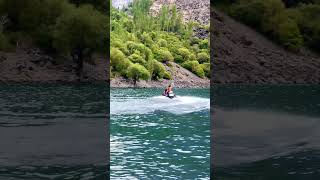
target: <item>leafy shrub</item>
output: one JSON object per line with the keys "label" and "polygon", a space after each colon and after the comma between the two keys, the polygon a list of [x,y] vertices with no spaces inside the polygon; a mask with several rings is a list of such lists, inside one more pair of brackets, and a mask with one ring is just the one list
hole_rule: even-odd
{"label": "leafy shrub", "polygon": [[138,51],[128,57],[129,60],[134,63],[138,63],[144,66],[146,66],[146,61],[141,57],[139,52]]}
{"label": "leafy shrub", "polygon": [[198,76],[202,78],[206,77],[205,76],[204,70],[200,67],[202,66],[197,66],[195,70],[193,72]]}
{"label": "leafy shrub", "polygon": [[190,37],[190,45],[199,44],[201,41],[202,40],[196,37],[192,37],[191,39]]}
{"label": "leafy shrub", "polygon": [[113,68],[115,70],[122,73],[123,74],[125,73],[126,69],[130,66],[131,62],[127,59],[126,58],[126,57],[119,49],[115,48],[111,48],[110,55],[110,64]]}
{"label": "leafy shrub", "polygon": [[162,63],[158,62],[159,61],[154,60],[153,65],[153,70],[152,79],[157,79],[155,80],[162,79],[164,77],[166,70]]}
{"label": "leafy shrub", "polygon": [[154,43],[151,37],[148,33],[144,32],[141,36],[140,39],[143,44],[149,47],[152,47],[150,46]]}
{"label": "leafy shrub", "polygon": [[133,42],[138,41],[138,38],[136,37],[134,33],[127,33],[127,37],[126,41],[135,41]]}
{"label": "leafy shrub", "polygon": [[164,47],[164,48],[168,46],[168,45],[167,41],[163,39],[159,39],[158,43],[159,47]]}
{"label": "leafy shrub", "polygon": [[204,49],[209,49],[209,43],[208,39],[206,39],[202,40],[199,44],[199,48]]}
{"label": "leafy shrub", "polygon": [[[42,24],[50,26],[56,23],[57,18],[59,17],[66,12],[71,10],[75,8],[75,7],[68,3],[67,1],[63,0],[42,0],[41,9],[41,15],[40,19],[41,23]],[[34,10],[34,6],[32,9]]]}
{"label": "leafy shrub", "polygon": [[146,50],[144,52],[145,56],[144,57],[146,61],[152,61],[153,59],[153,55],[154,57],[153,53],[150,48],[147,47],[143,50]]}
{"label": "leafy shrub", "polygon": [[202,78],[205,77],[205,74],[198,61],[187,61],[181,65],[183,66],[183,67],[189,70],[194,73],[198,76]]}
{"label": "leafy shrub", "polygon": [[259,29],[261,26],[261,22],[263,19],[263,17],[265,9],[264,2],[261,0],[254,1],[246,0],[233,5],[230,10],[230,15],[235,18],[248,25],[255,27]]}
{"label": "leafy shrub", "polygon": [[205,74],[206,77],[210,78],[211,75],[210,72],[211,74],[210,69],[210,63],[203,63],[205,64],[200,64],[200,66],[203,70]]}
{"label": "leafy shrub", "polygon": [[262,31],[263,31],[271,36],[282,45],[287,48],[294,51],[298,51],[303,45],[303,39],[300,32],[299,28],[295,20],[290,19],[289,13],[285,10],[285,6],[283,2],[280,0],[268,0],[269,3],[264,3],[265,8],[264,17],[262,25]]}
{"label": "leafy shrub", "polygon": [[[84,49],[90,49],[86,52],[93,52],[93,50],[102,49],[106,44],[106,36],[105,36],[107,29],[105,21],[107,21],[106,16],[99,12],[94,10],[92,6],[82,6],[72,10],[65,13],[57,19],[57,22],[54,28],[54,39],[53,41],[54,47],[62,52],[78,52],[79,54],[84,53]],[[90,54],[87,55],[90,56]]]}
{"label": "leafy shrub", "polygon": [[307,45],[312,48],[318,51],[320,50],[320,0],[318,4],[316,4],[302,5],[298,8],[300,17],[297,21],[298,25]]}
{"label": "leafy shrub", "polygon": [[120,40],[119,39],[115,39],[113,40],[112,40],[110,44],[111,44],[111,47],[116,48],[117,48],[123,52],[124,54],[128,54],[129,52],[127,48],[124,43]]}
{"label": "leafy shrub", "polygon": [[199,63],[205,63],[209,62],[210,58],[208,54],[203,52],[197,54],[197,59]]}
{"label": "leafy shrub", "polygon": [[163,49],[159,49],[155,54],[156,61],[157,60],[161,62],[173,61],[174,59],[174,58],[170,52],[170,51]]}
{"label": "leafy shrub", "polygon": [[163,79],[164,78],[170,80],[172,80],[173,79],[171,74],[167,71],[165,71]]}
{"label": "leafy shrub", "polygon": [[[314,25],[312,28],[306,28],[312,22],[317,22],[313,24],[319,24],[319,20],[320,8],[314,13],[311,16],[307,15],[307,18],[303,16],[303,10],[305,6],[313,7],[305,11],[308,15],[316,5],[314,4],[304,5],[300,5],[296,8],[285,8],[293,6],[292,1],[272,0],[243,0],[237,2],[232,5],[229,13],[233,17],[248,25],[253,27],[259,31],[264,33],[285,47],[291,50],[298,51],[303,45],[305,40],[309,45],[309,39],[314,39],[314,35],[307,29],[316,29]],[[298,4],[297,2],[302,3],[311,3],[303,0],[301,1],[298,0],[294,6]]]}
{"label": "leafy shrub", "polygon": [[194,44],[191,48],[192,51],[196,53],[197,53],[201,50],[200,49],[198,44]]}
{"label": "leafy shrub", "polygon": [[137,50],[143,53],[145,49],[145,45],[141,43],[137,43],[132,41],[127,41],[126,44],[127,48],[130,53],[131,54],[132,54]]}
{"label": "leafy shrub", "polygon": [[132,33],[134,30],[134,22],[131,20],[127,18],[122,18],[122,19],[121,23],[126,30],[127,31],[130,33]]}
{"label": "leafy shrub", "polygon": [[276,32],[276,36],[278,36],[279,42],[283,45],[289,49],[294,51],[298,51],[303,45],[303,38],[300,33],[300,31],[296,23],[291,20],[292,21],[288,20],[290,21],[283,22],[278,25],[278,28]]}
{"label": "leafy shrub", "polygon": [[147,80],[150,78],[150,74],[147,69],[143,66],[139,64],[135,63],[137,64],[131,64],[128,69],[127,72],[127,77],[131,79],[136,83],[136,81],[140,79]]}
{"label": "leafy shrub", "polygon": [[189,57],[189,60],[193,61],[191,60],[196,60],[197,58],[195,54],[193,53],[191,53]]}
{"label": "leafy shrub", "polygon": [[179,48],[178,51],[178,53],[181,57],[182,58],[178,60],[178,59],[175,61],[181,63],[186,61],[189,60],[191,54],[189,50],[186,48]]}
{"label": "leafy shrub", "polygon": [[282,22],[283,20],[281,19],[287,18],[286,14],[284,13],[285,9],[285,6],[282,0],[266,0],[264,1],[263,2],[264,8],[263,17],[261,23],[261,30],[266,33],[274,31],[275,27],[276,27],[278,22],[280,21]]}

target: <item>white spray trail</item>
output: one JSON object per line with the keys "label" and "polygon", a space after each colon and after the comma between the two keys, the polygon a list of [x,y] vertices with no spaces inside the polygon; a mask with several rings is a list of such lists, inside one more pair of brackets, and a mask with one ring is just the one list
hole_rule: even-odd
{"label": "white spray trail", "polygon": [[169,112],[175,114],[183,114],[201,111],[210,108],[210,99],[206,98],[195,97],[189,96],[179,96],[173,99],[168,98],[163,96],[156,96],[154,97],[145,98],[139,99],[129,99],[113,100],[111,101],[110,112],[112,114],[146,114],[151,113],[155,111],[164,111]]}

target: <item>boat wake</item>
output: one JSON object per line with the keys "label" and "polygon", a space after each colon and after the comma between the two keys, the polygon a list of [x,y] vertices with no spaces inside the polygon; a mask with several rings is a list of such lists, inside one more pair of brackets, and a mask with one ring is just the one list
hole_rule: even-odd
{"label": "boat wake", "polygon": [[176,98],[172,99],[162,96],[157,96],[153,97],[139,99],[122,99],[111,101],[110,114],[145,114],[152,113],[156,111],[163,111],[175,114],[183,114],[201,111],[205,110],[210,108],[210,98],[204,98],[189,96],[177,96]]}

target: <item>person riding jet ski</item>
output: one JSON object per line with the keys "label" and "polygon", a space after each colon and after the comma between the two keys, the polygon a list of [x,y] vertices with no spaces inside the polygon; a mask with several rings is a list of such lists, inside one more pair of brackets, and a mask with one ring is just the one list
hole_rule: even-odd
{"label": "person riding jet ski", "polygon": [[167,88],[164,90],[163,95],[164,96],[171,98],[171,99],[175,97],[175,94],[173,92],[173,84],[171,84],[173,83],[169,84]]}

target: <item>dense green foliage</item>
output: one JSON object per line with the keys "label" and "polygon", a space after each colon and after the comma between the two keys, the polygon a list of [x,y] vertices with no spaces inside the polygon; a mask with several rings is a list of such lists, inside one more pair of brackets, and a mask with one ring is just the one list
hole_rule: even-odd
{"label": "dense green foliage", "polygon": [[143,66],[137,63],[135,64],[130,65],[127,71],[127,77],[133,79],[136,84],[136,81],[140,79],[147,80],[150,78],[150,74],[148,70]]}
{"label": "dense green foliage", "polygon": [[105,53],[108,46],[108,26],[109,14],[107,9],[108,1],[100,0],[91,1],[87,0],[27,0],[0,0],[0,48],[2,50],[7,50],[22,43],[40,47],[49,52],[67,55],[71,57],[78,65],[78,72],[81,76],[83,60],[89,60],[94,53]]}
{"label": "dense green foliage", "polygon": [[320,50],[320,0],[242,0],[227,0],[229,1],[217,0],[216,4],[223,4],[222,9],[226,10],[232,17],[252,27],[265,34],[290,50],[299,51],[303,46],[307,46],[317,51]]}
{"label": "dense green foliage", "polygon": [[[198,24],[192,22],[185,24],[182,20],[182,16],[177,10],[175,6],[163,6],[160,12],[157,16],[152,16],[149,12],[151,4],[151,0],[135,0],[129,10],[131,12],[125,12],[121,10],[111,9],[111,32],[110,36],[111,52],[111,78],[120,75],[137,81],[139,79],[152,79],[156,80],[163,79],[170,79],[173,77],[164,65],[170,66],[172,61],[181,64],[188,69],[200,77],[209,76],[210,67],[205,64],[209,62],[209,41],[193,37],[193,27]],[[190,66],[185,62],[197,62],[196,67]]]}

